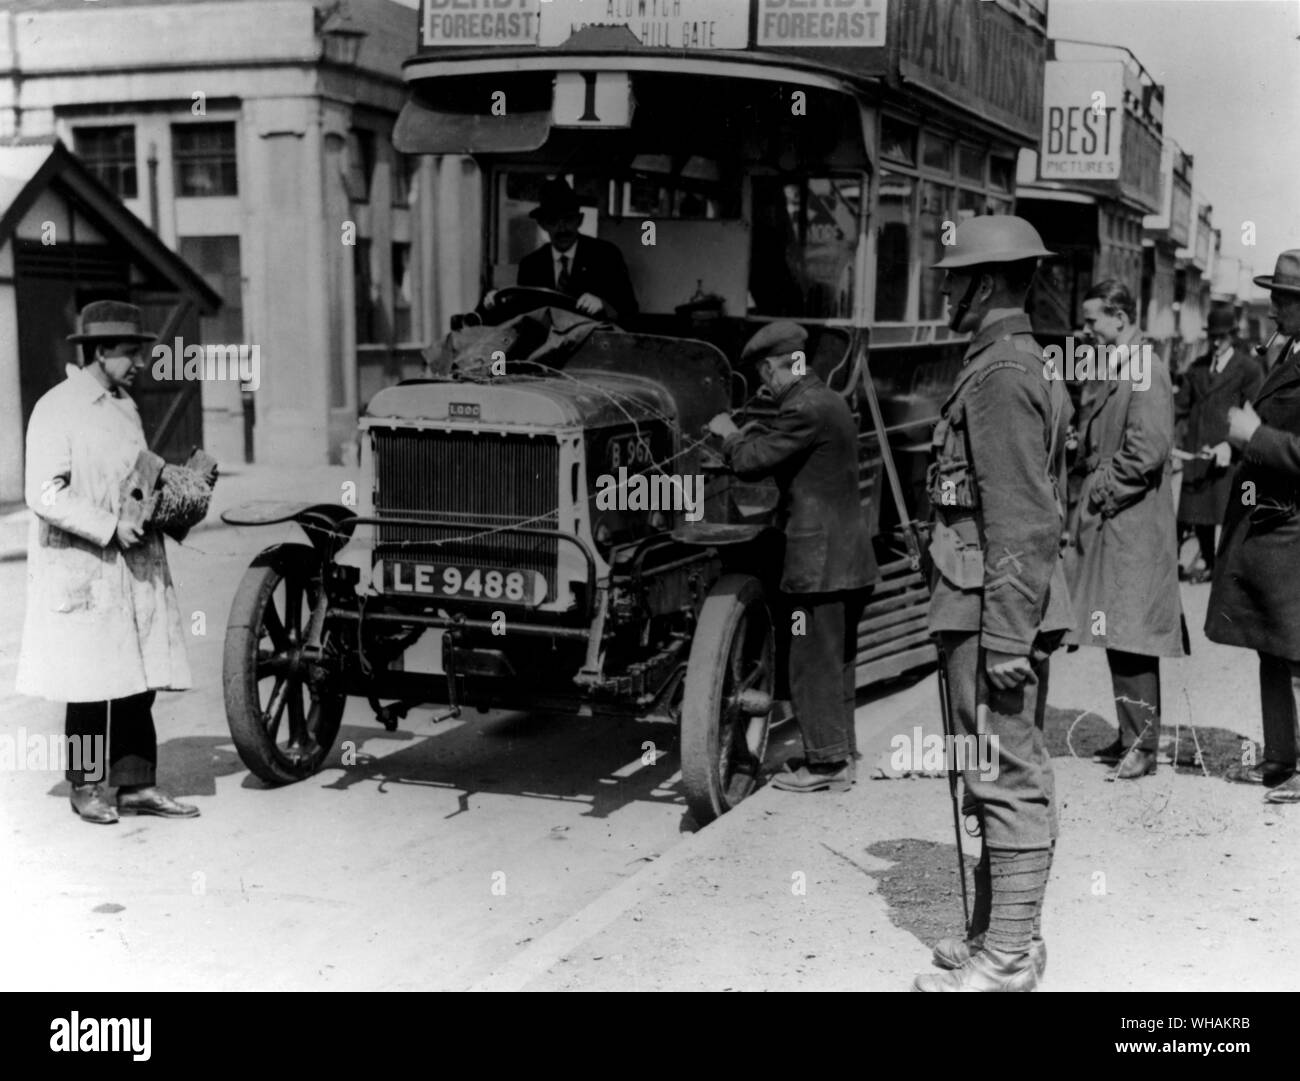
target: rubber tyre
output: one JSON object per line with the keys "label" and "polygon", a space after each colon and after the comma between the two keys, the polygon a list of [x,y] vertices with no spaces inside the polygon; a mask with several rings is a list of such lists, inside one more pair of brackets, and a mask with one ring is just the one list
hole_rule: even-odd
{"label": "rubber tyre", "polygon": [[733,573],[718,580],[703,604],[691,646],[683,694],[681,718],[681,768],[687,804],[697,823],[705,826],[756,790],[768,739],[772,711],[760,717],[746,717],[732,700],[738,690],[750,688],[773,694],[774,660],[774,633],[762,586],[755,577]]}
{"label": "rubber tyre", "polygon": [[[246,571],[235,594],[226,631],[223,662],[224,697],[228,724],[241,760],[256,776],[274,786],[292,783],[316,774],[336,739],[346,701],[345,694],[320,694],[291,661],[320,590],[321,557],[309,546],[288,544],[263,552]],[[279,684],[279,672],[287,685],[272,725],[268,707]],[[297,619],[286,619],[284,608],[297,598]]]}

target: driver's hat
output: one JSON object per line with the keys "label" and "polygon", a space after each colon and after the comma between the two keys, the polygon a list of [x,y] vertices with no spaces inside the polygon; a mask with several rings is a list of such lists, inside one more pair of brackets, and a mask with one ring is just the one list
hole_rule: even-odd
{"label": "driver's hat", "polygon": [[808,337],[807,329],[794,322],[786,319],[766,324],[747,342],[742,351],[741,360],[746,361],[776,356],[787,356],[797,350],[803,349]]}
{"label": "driver's hat", "polygon": [[561,178],[547,180],[541,188],[539,205],[532,210],[529,215],[533,220],[554,219],[561,219],[581,214],[581,207],[578,198],[572,188]]}

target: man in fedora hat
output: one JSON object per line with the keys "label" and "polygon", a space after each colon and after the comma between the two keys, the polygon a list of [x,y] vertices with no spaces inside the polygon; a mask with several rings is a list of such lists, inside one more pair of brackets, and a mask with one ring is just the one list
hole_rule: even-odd
{"label": "man in fedora hat", "polygon": [[[34,514],[29,541],[27,608],[16,682],[17,692],[65,702],[72,808],[85,822],[112,824],[121,812],[193,818],[198,808],[177,802],[156,786],[157,744],[151,709],[157,689],[186,689],[190,684],[181,619],[160,533],[123,518],[123,484],[146,445],[138,412],[128,393],[144,361],[143,345],[157,337],[143,330],[140,309],[114,300],[87,304],[70,339],[81,346],[83,365],[67,367],[67,378],[36,402],[26,436],[25,500]],[[73,750],[107,743],[108,785],[117,788],[116,806],[108,797],[103,776],[88,772]]]}
{"label": "man in fedora hat", "polygon": [[1176,418],[1185,425],[1182,439],[1183,465],[1178,510],[1179,536],[1195,532],[1201,557],[1188,576],[1193,583],[1209,582],[1213,572],[1216,528],[1224,518],[1229,490],[1232,449],[1228,441],[1228,409],[1252,401],[1263,380],[1263,370],[1257,358],[1236,339],[1236,319],[1231,309],[1218,307],[1210,312],[1206,330],[1209,352],[1194,361],[1183,375],[1175,398]]}
{"label": "man in fedora hat", "polygon": [[1254,282],[1270,290],[1270,315],[1284,341],[1277,360],[1251,401],[1228,410],[1227,442],[1240,451],[1241,461],[1231,479],[1205,625],[1209,640],[1256,650],[1259,655],[1259,676],[1263,730],[1263,762],[1246,760],[1228,772],[1228,780],[1271,787],[1266,802],[1300,803],[1300,775],[1296,774],[1297,744],[1297,698],[1300,694],[1300,577],[1296,573],[1296,552],[1300,550],[1300,252],[1299,248],[1281,253],[1273,274],[1254,278]]}
{"label": "man in fedora hat", "polygon": [[[553,289],[574,298],[577,310],[594,318],[622,322],[636,315],[638,306],[624,258],[615,244],[593,237],[581,235],[582,211],[576,194],[562,178],[544,182],[539,204],[529,215],[548,234],[549,242],[520,260],[517,286]],[[489,309],[495,305],[497,291],[492,290],[484,298],[484,306]]]}
{"label": "man in fedora hat", "polygon": [[804,745],[804,762],[777,775],[774,787],[797,792],[847,789],[854,779],[857,626],[868,593],[879,577],[860,498],[857,425],[845,399],[827,386],[807,364],[804,348],[808,331],[791,321],[778,321],[759,329],[742,350],[742,362],[752,362],[765,386],[774,393],[778,414],[762,425],[739,430],[726,412],[711,419],[709,429],[724,438],[723,453],[732,471],[743,479],[774,478],[779,490],[778,523],[786,535],[780,581],[780,611],[774,613],[787,663],[789,691]]}

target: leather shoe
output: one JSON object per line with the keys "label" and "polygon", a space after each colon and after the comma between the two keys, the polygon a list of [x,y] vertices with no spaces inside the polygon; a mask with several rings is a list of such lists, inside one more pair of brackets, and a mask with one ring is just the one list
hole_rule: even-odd
{"label": "leather shoe", "polygon": [[1265,802],[1279,804],[1300,803],[1300,776],[1294,776],[1272,788],[1264,797]]}
{"label": "leather shoe", "polygon": [[[946,969],[957,969],[984,948],[983,934],[971,939],[952,937],[941,939],[935,946],[933,952],[933,961],[939,967]],[[1044,976],[1047,960],[1045,941],[1040,938],[1031,941],[1029,957],[1039,980]]]}
{"label": "leather shoe", "polygon": [[196,817],[200,814],[199,807],[178,802],[157,787],[148,786],[128,791],[119,791],[117,803],[119,812],[152,815],[175,818],[189,818]]}
{"label": "leather shoe", "polygon": [[1252,766],[1237,764],[1229,768],[1225,773],[1225,780],[1234,783],[1261,785],[1272,787],[1279,785],[1293,777],[1295,771],[1293,766],[1273,761],[1265,760]]}
{"label": "leather shoe", "polygon": [[118,812],[109,800],[102,783],[74,785],[71,786],[70,801],[72,810],[85,821],[97,824],[112,824],[119,821]]}
{"label": "leather shoe", "polygon": [[1140,778],[1157,772],[1157,755],[1156,751],[1133,746],[1119,763],[1113,772],[1110,779],[1116,780],[1121,779],[1127,780]]}
{"label": "leather shoe", "polygon": [[959,967],[940,973],[929,973],[916,976],[912,990],[920,992],[1028,992],[1037,989],[1039,978],[1030,952],[1015,954],[984,947]]}
{"label": "leather shoe", "polygon": [[850,760],[840,764],[838,769],[831,771],[814,770],[806,764],[800,766],[796,769],[787,768],[772,779],[773,787],[786,791],[807,792],[824,790],[837,791],[847,791],[856,779],[856,764]]}
{"label": "leather shoe", "polygon": [[1124,757],[1126,750],[1122,737],[1117,737],[1113,743],[1095,752],[1092,756],[1093,762],[1111,765],[1115,765]]}

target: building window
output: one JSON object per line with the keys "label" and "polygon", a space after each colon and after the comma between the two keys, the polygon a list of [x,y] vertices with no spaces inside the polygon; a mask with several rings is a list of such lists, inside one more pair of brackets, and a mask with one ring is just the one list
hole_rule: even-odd
{"label": "building window", "polygon": [[407,243],[393,243],[392,249],[393,327],[394,342],[408,342],[412,340],[412,307],[413,295],[411,268],[411,245]]}
{"label": "building window", "polygon": [[371,130],[353,128],[347,137],[348,186],[349,196],[352,201],[364,203],[370,200],[370,190],[375,164],[375,134]]}
{"label": "building window", "polygon": [[209,343],[238,344],[244,342],[242,316],[242,283],[240,241],[238,236],[179,237],[178,250],[181,258],[190,264],[222,298],[224,304],[216,315],[203,317],[201,328],[204,341]]}
{"label": "building window", "polygon": [[73,130],[75,152],[97,178],[121,199],[134,199],[138,197],[138,177],[134,125],[105,127],[78,127]]}
{"label": "building window", "polygon": [[354,288],[356,344],[374,344],[382,341],[378,283],[371,267],[371,239],[357,238],[354,248]]}
{"label": "building window", "polygon": [[237,195],[237,160],[234,122],[172,125],[172,142],[176,193],[178,197],[216,197]]}

